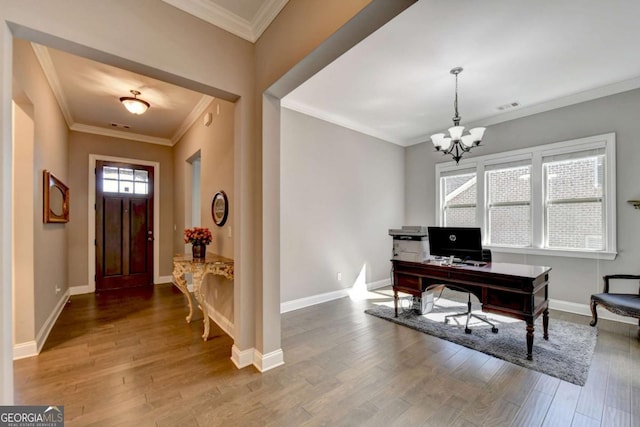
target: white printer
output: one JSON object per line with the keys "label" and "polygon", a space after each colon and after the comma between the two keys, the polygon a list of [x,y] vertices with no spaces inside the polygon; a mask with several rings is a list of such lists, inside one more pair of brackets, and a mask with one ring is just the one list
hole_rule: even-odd
{"label": "white printer", "polygon": [[389,235],[393,237],[393,258],[408,261],[421,262],[429,258],[429,253],[427,226],[402,226],[401,229],[389,229]]}
{"label": "white printer", "polygon": [[[393,238],[393,258],[396,259],[415,262],[421,262],[429,258],[430,253],[429,251],[427,226],[402,226],[402,229],[389,229],[389,233]],[[432,291],[424,291],[420,297],[412,297],[411,302],[411,308],[420,314],[424,314],[432,312],[434,300]]]}

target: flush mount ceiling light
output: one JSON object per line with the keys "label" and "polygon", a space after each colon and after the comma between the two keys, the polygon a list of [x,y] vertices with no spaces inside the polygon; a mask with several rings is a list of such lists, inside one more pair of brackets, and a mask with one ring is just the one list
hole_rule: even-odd
{"label": "flush mount ceiling light", "polygon": [[130,113],[134,114],[139,115],[143,114],[150,106],[150,104],[142,99],[139,99],[136,97],[142,93],[134,89],[129,91],[135,96],[131,97],[121,97],[120,101]]}
{"label": "flush mount ceiling light", "polygon": [[454,126],[448,129],[449,137],[446,137],[444,133],[433,134],[431,138],[436,150],[451,155],[458,165],[463,154],[472,148],[479,145],[485,131],[485,127],[478,127],[469,130],[469,134],[463,135],[464,126],[460,126],[460,122],[461,118],[458,113],[458,75],[463,71],[463,67],[456,67],[449,71],[455,76],[455,92],[454,109],[455,115],[453,119]]}

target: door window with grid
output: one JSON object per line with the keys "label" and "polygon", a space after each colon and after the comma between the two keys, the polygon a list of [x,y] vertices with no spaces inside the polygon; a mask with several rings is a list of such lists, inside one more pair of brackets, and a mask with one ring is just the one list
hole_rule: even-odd
{"label": "door window with grid", "polygon": [[147,170],[135,169],[128,167],[103,166],[103,177],[102,181],[103,185],[103,192],[110,193],[141,194],[143,195],[148,194],[148,186],[149,178]]}

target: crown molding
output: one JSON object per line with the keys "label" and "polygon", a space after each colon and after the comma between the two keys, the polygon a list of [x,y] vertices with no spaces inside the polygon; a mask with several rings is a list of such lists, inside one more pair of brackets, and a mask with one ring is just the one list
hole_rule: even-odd
{"label": "crown molding", "polygon": [[403,140],[392,136],[358,122],[350,120],[346,117],[334,115],[321,110],[316,109],[308,105],[288,100],[286,97],[281,100],[281,106],[288,109],[343,127],[367,135],[404,147],[409,145]]}
{"label": "crown molding", "polygon": [[[532,105],[522,107],[503,113],[476,120],[465,124],[465,127],[471,128],[479,126],[489,126],[561,108],[621,93],[640,88],[640,77],[634,78],[622,81],[580,92]],[[405,140],[406,146],[408,146],[430,141],[430,135],[438,132],[438,130],[434,130],[430,132]]]}
{"label": "crown molding", "polygon": [[169,139],[156,137],[117,130],[104,128],[82,124],[73,124],[70,128],[70,130],[87,133],[111,137],[130,140],[167,146],[173,146],[173,142]]}
{"label": "crown molding", "polygon": [[234,14],[210,1],[202,0],[161,0],[181,10],[229,32],[246,40],[253,42],[253,34],[250,22]]}
{"label": "crown molding", "polygon": [[203,95],[199,102],[195,106],[188,116],[185,119],[182,124],[178,129],[171,139],[171,145],[175,145],[185,133],[189,130],[204,111],[208,108],[211,103],[215,98],[207,95]]}
{"label": "crown molding", "polygon": [[49,49],[45,46],[34,43],[31,43],[33,49],[63,115],[69,129],[76,131],[150,143],[168,146],[173,146],[187,131],[195,122],[202,113],[210,104],[214,98],[208,95],[204,95],[185,119],[179,128],[171,139],[161,138],[123,131],[114,129],[110,129],[77,123],[73,119],[59,79],[49,52]]}
{"label": "crown molding", "polygon": [[285,6],[289,0],[267,0],[262,3],[260,9],[259,9],[251,22],[252,32],[255,39],[250,41],[254,42],[257,40]]}
{"label": "crown molding", "polygon": [[43,71],[51,89],[63,115],[68,127],[70,128],[74,125],[74,121],[57,74],[47,47],[32,42],[31,45],[34,52]]}
{"label": "crown molding", "polygon": [[288,0],[268,0],[263,2],[253,19],[249,21],[233,13],[209,0],[161,0],[181,10],[253,43],[260,37],[263,32],[282,9],[287,4]]}

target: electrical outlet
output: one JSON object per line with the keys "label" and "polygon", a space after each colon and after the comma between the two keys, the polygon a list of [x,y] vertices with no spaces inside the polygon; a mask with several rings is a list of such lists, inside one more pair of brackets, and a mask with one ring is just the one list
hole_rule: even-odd
{"label": "electrical outlet", "polygon": [[55,293],[56,295],[60,293],[61,292],[61,288],[57,286],[55,288]]}
{"label": "electrical outlet", "polygon": [[337,280],[340,281],[342,280],[342,276],[341,272],[338,272],[337,275]]}

